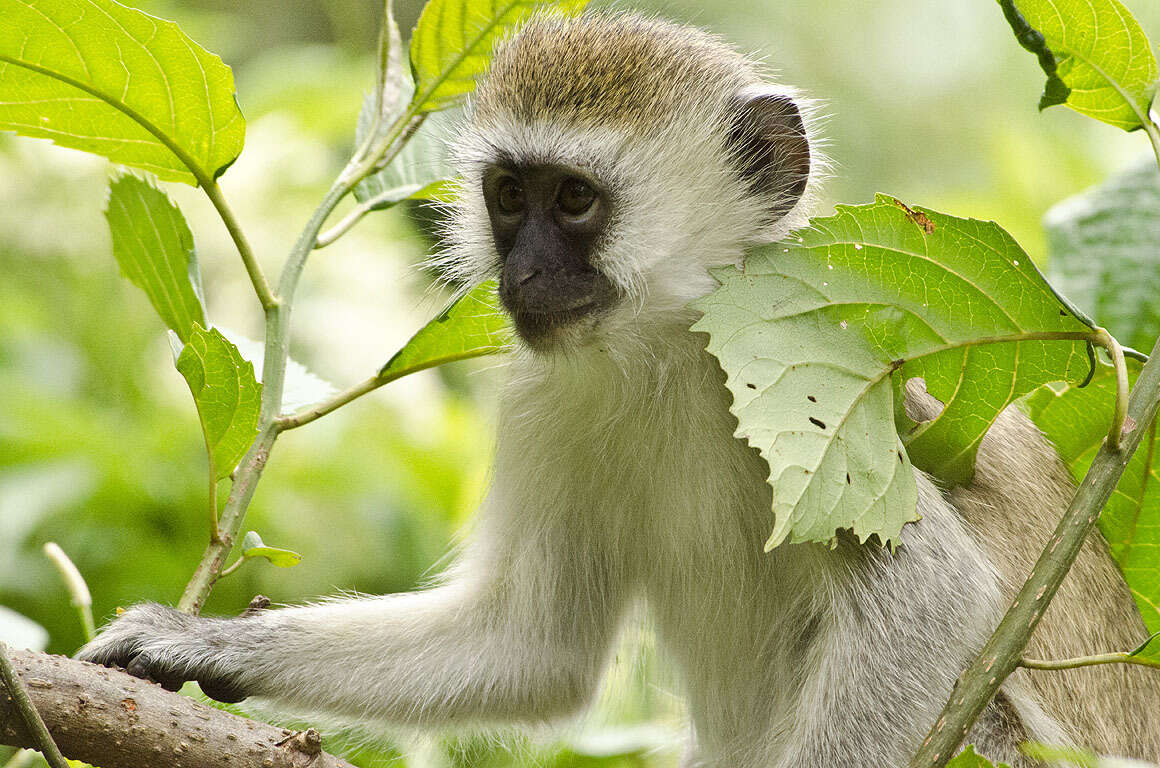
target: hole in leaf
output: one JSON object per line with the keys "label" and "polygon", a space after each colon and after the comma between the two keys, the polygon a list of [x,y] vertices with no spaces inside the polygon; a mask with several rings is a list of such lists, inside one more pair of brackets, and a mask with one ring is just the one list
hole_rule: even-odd
{"label": "hole in leaf", "polygon": [[809,421],[816,426],[824,430],[826,427],[825,423],[820,420],[813,417],[809,417]]}
{"label": "hole in leaf", "polygon": [[808,395],[807,398],[811,403],[815,403],[817,402],[816,398],[812,395]]}
{"label": "hole in leaf", "polygon": [[847,484],[851,484],[851,478],[849,473],[846,473],[846,482]]}
{"label": "hole in leaf", "polygon": [[751,383],[747,383],[746,386],[752,390],[756,390],[757,388],[756,384]]}

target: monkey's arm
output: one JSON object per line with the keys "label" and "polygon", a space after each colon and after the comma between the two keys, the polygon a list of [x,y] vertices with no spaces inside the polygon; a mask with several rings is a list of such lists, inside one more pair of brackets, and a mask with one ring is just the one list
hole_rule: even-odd
{"label": "monkey's arm", "polygon": [[346,600],[225,619],[190,617],[156,604],[137,605],[111,624],[79,654],[82,659],[125,667],[138,676],[148,676],[171,687],[185,680],[198,680],[209,695],[229,701],[253,695],[301,709],[424,724],[479,719],[543,719],[567,713],[583,705],[598,680],[620,607],[607,574],[592,560],[547,552],[536,537],[525,535],[516,551],[500,540],[491,553],[469,552],[446,585],[415,593]]}

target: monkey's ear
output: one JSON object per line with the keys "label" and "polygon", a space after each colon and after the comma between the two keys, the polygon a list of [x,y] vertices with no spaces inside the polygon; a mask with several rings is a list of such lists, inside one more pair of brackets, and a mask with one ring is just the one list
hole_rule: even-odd
{"label": "monkey's ear", "polygon": [[729,149],[737,160],[743,178],[747,180],[755,193],[769,198],[775,215],[784,215],[795,205],[805,191],[810,171],[810,151],[805,127],[799,110],[791,96],[760,86],[743,89],[734,98],[730,108]]}

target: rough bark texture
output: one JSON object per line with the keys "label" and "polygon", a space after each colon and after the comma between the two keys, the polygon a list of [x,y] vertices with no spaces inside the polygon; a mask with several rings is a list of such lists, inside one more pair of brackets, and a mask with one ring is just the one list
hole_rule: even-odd
{"label": "rough bark texture", "polygon": [[[323,752],[313,731],[295,737],[293,732],[223,712],[124,673],[84,662],[27,651],[13,651],[11,659],[58,746],[66,756],[106,768],[331,768],[353,768],[349,763]],[[34,748],[6,688],[0,684],[0,744]]]}

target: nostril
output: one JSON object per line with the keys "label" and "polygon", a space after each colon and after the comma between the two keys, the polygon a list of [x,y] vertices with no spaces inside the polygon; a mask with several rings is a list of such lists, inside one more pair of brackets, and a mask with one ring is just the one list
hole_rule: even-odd
{"label": "nostril", "polygon": [[521,287],[541,274],[541,271],[537,266],[517,276],[516,282]]}

